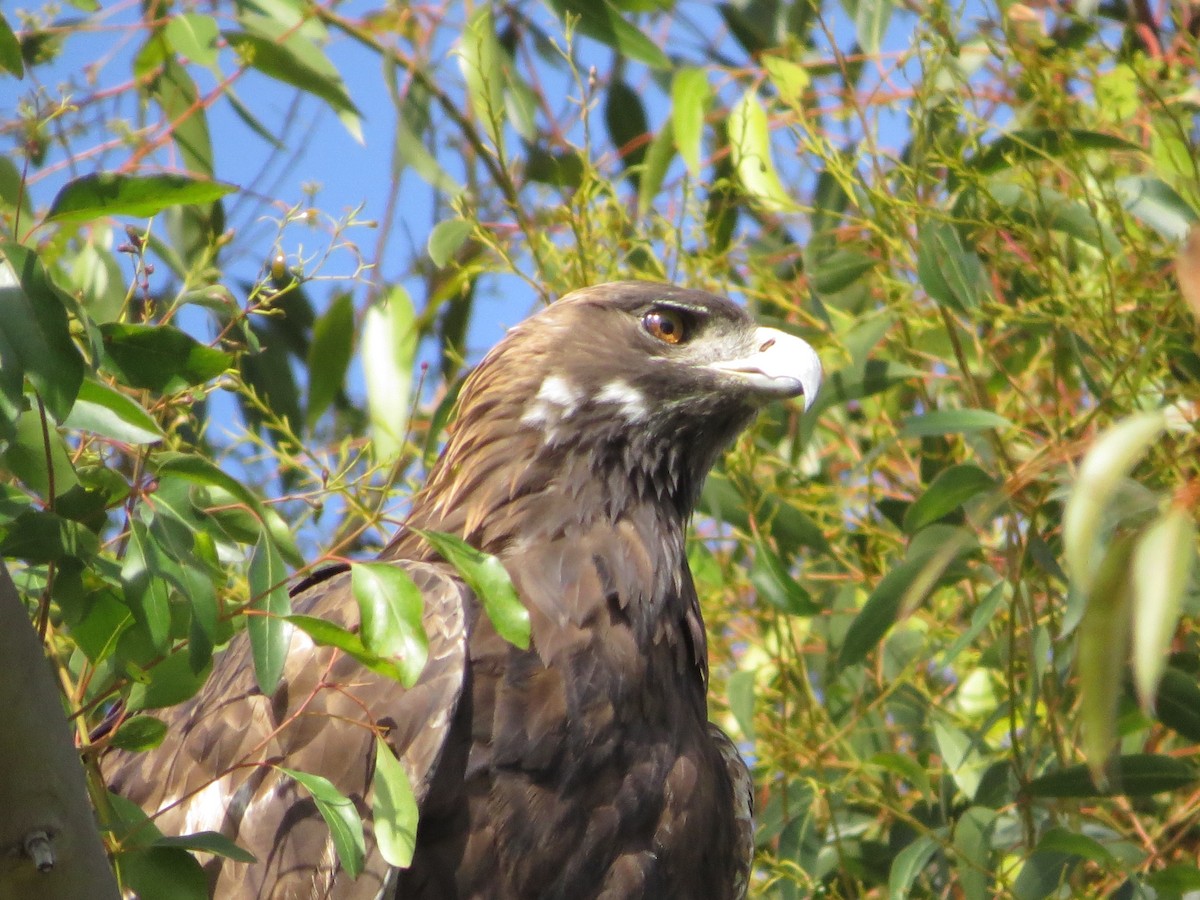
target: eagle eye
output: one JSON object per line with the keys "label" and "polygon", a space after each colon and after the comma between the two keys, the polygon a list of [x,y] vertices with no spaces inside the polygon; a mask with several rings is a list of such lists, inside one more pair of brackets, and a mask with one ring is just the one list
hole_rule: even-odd
{"label": "eagle eye", "polygon": [[645,314],[642,319],[642,325],[650,335],[667,344],[673,345],[681,343],[687,336],[684,316],[675,309],[655,309]]}

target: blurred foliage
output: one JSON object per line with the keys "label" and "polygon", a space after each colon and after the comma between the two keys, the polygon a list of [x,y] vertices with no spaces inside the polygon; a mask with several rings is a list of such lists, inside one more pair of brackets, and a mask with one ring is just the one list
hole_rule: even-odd
{"label": "blurred foliage", "polygon": [[[742,0],[714,5],[667,0],[357,7],[296,1],[124,6],[111,14],[86,1],[0,15],[0,132],[0,253],[0,543],[54,659],[89,767],[106,744],[145,748],[162,739],[152,712],[198,691],[216,650],[251,617],[260,679],[271,680],[288,603],[280,585],[314,553],[365,555],[388,532],[437,447],[479,320],[507,318],[580,285],[622,277],[664,279],[743,296],[761,320],[812,339],[830,375],[815,411],[770,410],[709,480],[690,553],[713,641],[713,715],[737,737],[759,781],[755,897],[1178,897],[1200,888],[1200,647],[1195,518],[1200,489],[1200,255],[1174,260],[1199,207],[1197,6],[1184,0],[1043,5]],[[359,136],[361,109],[393,121],[392,171],[364,175],[363,191],[387,193],[389,218],[375,223],[271,192],[269,175],[235,186],[213,146],[272,147],[274,172],[315,139],[267,115],[291,95]],[[189,896],[198,882],[189,849],[237,855],[212,837],[161,843],[97,784],[96,802],[123,877],[146,897]],[[375,95],[359,95],[330,62],[335,48],[344,64],[382,73]],[[90,736],[121,696],[129,719],[94,741]],[[69,61],[75,41],[109,35],[83,66]],[[216,113],[240,122],[236,136],[209,126]]]}

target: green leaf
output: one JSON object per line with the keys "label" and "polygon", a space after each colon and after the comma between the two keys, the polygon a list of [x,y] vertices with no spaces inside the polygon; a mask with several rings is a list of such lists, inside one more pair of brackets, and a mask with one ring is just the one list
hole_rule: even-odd
{"label": "green leaf", "polygon": [[367,648],[358,635],[328,620],[300,614],[286,616],[286,621],[307,634],[316,644],[335,648],[349,655],[365,667],[380,675],[391,679],[406,686],[411,686],[415,680],[410,672],[403,670],[394,660],[377,655]]}
{"label": "green leaf", "polygon": [[412,302],[407,292],[400,285],[394,285],[380,301],[368,307],[363,327],[361,354],[365,378],[375,457],[382,462],[394,458],[402,449],[411,410],[412,369],[417,347],[418,325]]}
{"label": "green leaf", "polygon": [[1058,158],[1073,153],[1092,150],[1105,152],[1122,151],[1144,156],[1144,152],[1140,146],[1118,137],[1088,130],[1049,128],[1017,130],[998,138],[966,163],[969,167],[980,173],[990,173],[1026,162]]}
{"label": "green leaf", "polygon": [[901,562],[883,577],[872,591],[862,609],[852,622],[845,636],[837,658],[837,669],[843,670],[862,661],[890,629],[895,622],[902,604],[925,567],[930,561],[928,555],[923,554]]}
{"label": "green leaf", "polygon": [[267,518],[260,499],[234,478],[220,469],[206,458],[197,454],[172,451],[163,451],[153,457],[154,470],[161,476],[173,475],[196,484],[219,488],[248,508],[260,522]]}
{"label": "green leaf", "polygon": [[964,900],[986,900],[993,895],[989,891],[991,877],[992,837],[999,815],[995,810],[980,806],[972,806],[963,813],[955,824],[953,834],[955,864],[958,874],[958,881]]}
{"label": "green leaf", "polygon": [[188,654],[184,652],[175,652],[145,671],[143,679],[133,683],[126,706],[131,712],[148,709],[169,707],[185,702],[197,694],[203,686],[211,667],[206,667],[199,672],[194,671]]}
{"label": "green leaf", "polygon": [[991,429],[1003,429],[1012,427],[1012,423],[1006,418],[988,410],[974,409],[938,410],[906,418],[903,422],[900,434],[902,438],[919,438],[939,436],[958,433],[969,433]]}
{"label": "green leaf", "polygon": [[1191,225],[1198,220],[1197,211],[1174,190],[1160,179],[1152,176],[1131,176],[1115,180],[1116,193],[1126,210],[1169,240],[1184,240]]}
{"label": "green leaf", "polygon": [[129,540],[122,561],[120,576],[125,587],[126,600],[137,622],[144,630],[155,651],[162,652],[168,648],[170,636],[170,608],[169,604],[170,586],[163,576],[167,563],[157,541],[145,523],[136,519],[132,524]]}
{"label": "green leaf", "polygon": [[1059,852],[1037,850],[1024,861],[1012,889],[1013,900],[1044,900],[1058,895],[1069,882],[1071,873],[1080,860],[1076,856]]}
{"label": "green leaf", "polygon": [[673,77],[671,88],[671,118],[675,143],[680,155],[693,179],[701,175],[701,151],[705,117],[711,97],[711,92],[705,70],[698,68],[680,68]]}
{"label": "green leaf", "polygon": [[1200,689],[1194,676],[1173,667],[1168,667],[1164,672],[1158,686],[1158,690],[1154,708],[1160,722],[1195,743],[1200,743]]}
{"label": "green leaf", "polygon": [[750,582],[755,587],[757,598],[769,602],[773,606],[790,615],[813,615],[821,612],[821,608],[812,600],[808,593],[792,575],[777,554],[763,540],[756,540],[755,545],[754,562],[750,572]]}
{"label": "green leaf", "polygon": [[727,681],[727,690],[729,707],[743,735],[752,742],[755,738],[754,715],[756,687],[756,672],[743,670],[732,673]]}
{"label": "green leaf", "polygon": [[428,652],[428,643],[422,620],[424,602],[422,593],[403,568],[393,563],[357,563],[351,566],[352,592],[359,608],[362,640],[367,649],[379,656],[395,660],[403,674],[402,683],[409,686],[415,683],[425,665]]}
{"label": "green leaf", "polygon": [[[646,155],[648,143],[649,125],[639,94],[624,81],[617,79],[609,85],[604,111],[604,116],[610,139],[617,150],[624,169],[640,166]],[[639,176],[635,170],[633,179],[636,185]]]}
{"label": "green leaf", "polygon": [[621,16],[620,11],[608,0],[548,0],[548,4],[565,24],[569,17],[576,22],[575,27],[578,32],[618,50],[628,58],[639,61],[653,69],[668,69],[671,62],[657,45]]}
{"label": "green leaf", "polygon": [[934,219],[925,222],[919,229],[917,271],[918,279],[928,295],[940,305],[962,312],[973,310],[979,306],[983,273],[982,265],[978,256],[964,248],[956,228],[950,222]]}
{"label": "green leaf", "polygon": [[903,523],[904,530],[911,534],[947,515],[978,494],[994,489],[997,485],[995,480],[980,468],[969,464],[952,465],[940,472],[926,490],[905,512]]}
{"label": "green leaf", "polygon": [[530,641],[530,615],[518,596],[507,572],[499,560],[474,548],[455,535],[429,530],[415,530],[448,562],[455,567],[483,605],[498,634],[507,641],[522,649],[528,649]]}
{"label": "green leaf", "polygon": [[[37,409],[28,409],[20,415],[15,425],[15,434],[2,456],[4,467],[45,500],[51,499],[52,488],[55,496],[61,495],[79,483],[65,442],[56,429],[50,427],[43,430],[42,418]],[[49,455],[50,469],[46,468]]]}
{"label": "green leaf", "polygon": [[878,259],[856,250],[839,250],[821,257],[812,272],[813,286],[819,294],[834,294],[850,287],[879,264]]}
{"label": "green leaf", "polygon": [[671,120],[668,119],[653,140],[645,156],[641,171],[638,178],[638,215],[645,216],[652,209],[674,155],[675,150]]}
{"label": "green leaf", "polygon": [[131,387],[144,388],[161,393],[171,393],[209,381],[232,367],[233,359],[229,354],[201,344],[189,335],[171,326],[115,323],[107,323],[100,326],[104,344],[104,367],[111,372],[123,383]]}
{"label": "green leaf", "polygon": [[19,393],[20,372],[26,375],[56,420],[63,421],[72,406],[83,378],[83,359],[71,336],[67,309],[72,305],[68,296],[55,284],[35,253],[19,244],[3,242],[0,247],[6,265],[0,265],[0,365],[13,380],[14,393]]}
{"label": "green leaf", "polygon": [[137,897],[152,900],[156,898],[171,898],[175,900],[205,900],[209,897],[208,880],[198,861],[183,848],[166,846],[152,846],[121,853],[117,858],[117,865],[123,885],[132,890]]}
{"label": "green leaf", "polygon": [[1117,757],[1110,768],[1109,784],[1102,788],[1094,783],[1088,766],[1079,764],[1048,772],[1032,780],[1027,787],[1033,797],[1050,798],[1083,798],[1117,796],[1150,796],[1154,794],[1188,787],[1200,780],[1198,770],[1189,762],[1166,755],[1150,754],[1133,754]]}
{"label": "green leaf", "polygon": [[427,251],[434,264],[440,268],[447,265],[472,233],[474,225],[471,221],[457,218],[439,222],[432,230],[427,242]]}
{"label": "green leaf", "polygon": [[260,537],[251,557],[248,576],[252,598],[247,619],[247,627],[254,661],[257,684],[261,692],[268,697],[273,694],[282,676],[293,627],[285,618],[291,614],[291,605],[286,583],[286,573],[283,562],[273,541],[264,533]]}
{"label": "green leaf", "polygon": [[1062,536],[1064,561],[1068,572],[1077,588],[1086,595],[1089,590],[1100,552],[1100,530],[1104,521],[1104,513],[1125,478],[1166,427],[1166,420],[1161,412],[1137,413],[1115,425],[1095,440],[1079,468],[1079,473],[1064,511]]}
{"label": "green leaf", "polygon": [[205,109],[195,84],[184,67],[172,58],[167,58],[149,85],[149,90],[158,102],[171,126],[171,136],[180,153],[185,166],[189,171],[210,179],[213,174],[213,158],[211,138]]}
{"label": "green leaf", "polygon": [[892,0],[856,0],[854,20],[856,35],[862,51],[871,56],[878,54],[883,37],[886,31],[892,10]]}
{"label": "green leaf", "polygon": [[20,43],[5,16],[0,12],[0,68],[19,79],[24,77],[24,67]]}
{"label": "green leaf", "polygon": [[204,67],[215,69],[218,59],[218,46],[219,30],[216,20],[210,16],[196,13],[177,13],[168,17],[164,31],[166,39],[178,54]]}
{"label": "green leaf", "polygon": [[229,44],[246,64],[271,78],[299,89],[320,99],[334,111],[352,137],[361,143],[361,114],[350,97],[338,72],[319,48],[299,32],[281,33],[276,38],[240,31],[227,31],[222,34]]}
{"label": "green leaf", "polygon": [[0,544],[0,556],[18,559],[31,563],[58,563],[70,559],[91,562],[99,551],[99,541],[95,533],[80,523],[66,519],[50,511],[37,509],[27,509],[9,524]]}
{"label": "green leaf", "polygon": [[155,841],[154,846],[176,847],[191,851],[213,854],[239,862],[250,863],[256,862],[256,856],[237,845],[227,837],[215,831],[203,831],[191,834],[176,836],[165,836]]}
{"label": "green leaf", "polygon": [[1196,529],[1191,512],[1179,506],[1172,506],[1168,511],[1151,523],[1138,539],[1132,554],[1133,626],[1133,665],[1135,686],[1143,709],[1150,710],[1169,656],[1195,554]]}
{"label": "green leaf", "polygon": [[418,820],[418,806],[405,769],[383,740],[377,738],[376,745],[375,770],[372,783],[374,792],[372,805],[374,834],[382,856],[391,865],[406,869],[411,864],[415,849]]}
{"label": "green leaf", "polygon": [[981,754],[978,739],[942,720],[936,720],[933,727],[935,741],[946,769],[963,795],[969,800],[974,798],[982,781],[983,774],[987,767],[987,761]]}
{"label": "green leaf", "polygon": [[911,895],[913,885],[930,859],[940,846],[939,842],[931,835],[920,835],[900,851],[893,860],[889,876],[888,896],[893,900],[907,900]]}
{"label": "green leaf", "polygon": [[796,206],[781,181],[772,158],[769,123],[766,112],[758,98],[754,88],[749,88],[734,106],[728,118],[728,136],[733,165],[743,189],[766,209],[776,212],[795,210]]}
{"label": "green leaf", "polygon": [[761,56],[761,61],[781,101],[794,108],[801,108],[804,94],[811,84],[811,77],[807,69],[784,56],[768,53]]}
{"label": "green leaf", "polygon": [[109,216],[151,217],[169,207],[185,204],[209,204],[238,189],[235,185],[174,174],[162,174],[135,176],[103,172],[84,176],[70,182],[61,189],[52,202],[46,220],[63,223],[81,223]]}
{"label": "green leaf", "polygon": [[167,732],[167,724],[163,721],[150,715],[135,715],[126,720],[113,735],[110,740],[110,745],[117,748],[135,752],[150,750],[160,745]]}
{"label": "green leaf", "polygon": [[1116,742],[1118,705],[1122,692],[1123,664],[1127,652],[1130,626],[1130,607],[1129,560],[1132,548],[1132,537],[1124,534],[1110,544],[1090,584],[1086,604],[1078,629],[1076,662],[1080,683],[1080,716],[1083,729],[1083,749],[1098,782],[1104,784],[1104,768]]}
{"label": "green leaf", "polygon": [[307,356],[307,370],[309,375],[306,423],[311,430],[342,389],[353,352],[354,330],[354,313],[351,293],[339,293],[332,301],[327,311],[316,321]]}
{"label": "green leaf", "polygon": [[460,65],[467,87],[467,93],[472,109],[495,147],[502,148],[502,126],[505,109],[503,90],[505,81],[502,65],[504,55],[496,37],[495,25],[490,4],[481,4],[470,17],[464,28],[459,55]]}
{"label": "green leaf", "polygon": [[332,783],[324,777],[279,766],[280,771],[294,779],[309,792],[330,829],[337,855],[342,867],[350,878],[357,878],[362,871],[365,860],[365,843],[362,821],[352,801],[340,793]]}
{"label": "green leaf", "polygon": [[67,428],[88,431],[118,442],[133,444],[149,444],[162,440],[164,435],[154,418],[136,401],[103,383],[87,378],[82,383],[75,403],[63,424]]}
{"label": "green leaf", "polygon": [[928,797],[932,796],[932,790],[929,773],[925,767],[910,756],[901,753],[881,752],[873,755],[869,761],[871,765],[879,766],[905,779],[924,796]]}

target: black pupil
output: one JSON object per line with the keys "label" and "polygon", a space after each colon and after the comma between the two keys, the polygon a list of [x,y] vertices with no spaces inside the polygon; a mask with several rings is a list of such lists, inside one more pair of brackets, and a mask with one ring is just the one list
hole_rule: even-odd
{"label": "black pupil", "polygon": [[661,332],[665,335],[669,336],[674,334],[676,330],[676,323],[667,316],[661,315],[658,318],[658,325]]}

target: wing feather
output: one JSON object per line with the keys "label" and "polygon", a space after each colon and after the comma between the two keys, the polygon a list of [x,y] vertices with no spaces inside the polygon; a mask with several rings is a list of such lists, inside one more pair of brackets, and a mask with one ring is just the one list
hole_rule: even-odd
{"label": "wing feather", "polygon": [[[370,672],[341,651],[316,645],[301,632],[295,632],[279,688],[269,698],[256,689],[248,639],[238,634],[217,661],[216,670],[196,698],[163,714],[170,728],[162,746],[144,754],[114,752],[104,759],[111,787],[155,815],[159,829],[173,835],[213,829],[229,837],[258,857],[253,865],[214,859],[209,865],[214,896],[247,898],[322,897],[376,897],[390,880],[389,868],[378,852],[370,827],[370,793],[376,733],[383,735],[403,765],[420,805],[429,792],[464,687],[470,594],[461,581],[437,564],[400,562],[421,590],[425,601],[423,620],[429,639],[429,658],[417,683],[410,689]],[[327,827],[306,792],[278,770],[279,765],[324,776],[354,802],[365,823],[368,854],[364,873],[356,880],[334,878],[340,869]],[[347,570],[304,586],[293,600],[294,609],[357,630],[358,618]]]}

